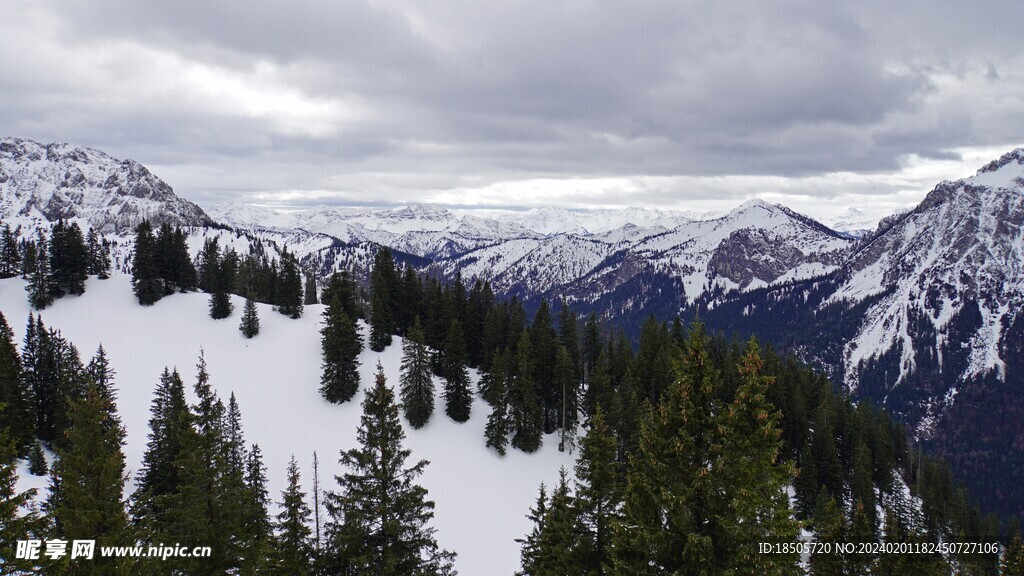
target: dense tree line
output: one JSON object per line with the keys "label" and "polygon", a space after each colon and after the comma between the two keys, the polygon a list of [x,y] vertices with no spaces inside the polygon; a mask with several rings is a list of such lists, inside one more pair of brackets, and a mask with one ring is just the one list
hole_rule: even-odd
{"label": "dense tree line", "polygon": [[[232,247],[221,246],[219,237],[206,238],[194,262],[189,255],[186,231],[165,223],[155,235],[149,222],[144,221],[136,228],[135,247],[132,258],[132,277],[133,289],[140,304],[149,305],[170,294],[195,290],[210,294],[209,311],[213,319],[229,318],[233,311],[230,295],[237,295],[250,300],[273,305],[279,312],[292,318],[300,318],[305,301],[316,301],[316,283],[310,278],[304,293],[302,272],[294,255],[284,248],[280,259],[268,258],[261,242],[255,241],[247,254],[241,255]],[[255,334],[251,320],[245,332]]]}
{"label": "dense tree line", "polygon": [[49,230],[37,229],[34,238],[21,238],[21,228],[13,229],[5,222],[0,229],[0,279],[21,276],[29,280],[26,286],[29,303],[39,311],[50,305],[53,301],[66,295],[82,295],[85,291],[85,281],[90,274],[102,279],[108,279],[111,267],[110,256],[110,245],[90,228],[86,237],[77,223],[58,220]]}
{"label": "dense tree line", "polygon": [[[954,541],[997,542],[1001,531],[995,517],[982,517],[950,475],[949,468],[909,441],[903,428],[870,403],[853,404],[835,392],[829,380],[789,358],[717,337],[707,337],[699,323],[690,329],[649,321],[645,326],[635,356],[620,336],[610,338],[588,371],[583,409],[587,419],[579,460],[575,494],[567,484],[544,493],[530,515],[538,526],[523,541],[524,574],[618,574],[692,572],[698,566],[718,566],[708,573],[729,573],[731,560],[765,573],[793,573],[795,558],[771,568],[781,556],[757,557],[755,544],[728,551],[740,534],[731,522],[757,509],[756,520],[739,520],[744,535],[762,522],[760,541],[789,541],[789,502],[759,500],[766,494],[778,495],[784,485],[795,487],[792,515],[820,541],[912,543]],[[821,554],[810,558],[812,574],[916,574],[943,573],[998,574],[998,558],[993,555],[919,555]],[[608,521],[587,520],[597,514],[578,500],[593,497],[589,484],[596,467],[607,480],[601,515],[610,514]],[[583,539],[586,524],[603,526]],[[704,516],[698,527],[679,522]],[[595,464],[595,443],[605,455]],[[616,533],[616,524],[630,529]]]}
{"label": "dense tree line", "polygon": [[136,229],[132,268],[132,279],[133,291],[141,305],[151,305],[163,297],[174,293],[195,290],[197,281],[196,269],[191,260],[188,249],[186,232],[180,228],[173,228],[167,223],[162,224],[158,232],[154,233],[149,221],[142,221]]}

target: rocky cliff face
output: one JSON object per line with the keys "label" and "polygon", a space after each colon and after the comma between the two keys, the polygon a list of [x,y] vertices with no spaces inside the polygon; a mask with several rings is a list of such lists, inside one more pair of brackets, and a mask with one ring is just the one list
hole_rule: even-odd
{"label": "rocky cliff face", "polygon": [[199,226],[213,222],[198,206],[175,195],[172,188],[139,163],[129,160],[120,161],[96,150],[63,143],[41,144],[28,140],[7,137],[0,139],[0,218],[7,222],[30,224],[60,219],[81,220],[84,227],[90,227],[107,234],[127,234],[145,218],[157,224],[167,222],[177,225]]}

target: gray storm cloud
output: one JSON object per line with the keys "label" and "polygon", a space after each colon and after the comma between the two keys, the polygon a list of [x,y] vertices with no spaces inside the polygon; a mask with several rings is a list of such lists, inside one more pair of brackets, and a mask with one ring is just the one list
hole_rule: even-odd
{"label": "gray storm cloud", "polygon": [[[462,205],[498,203],[500,183],[547,180],[541,201],[585,206],[639,203],[669,206],[766,194],[808,203],[885,196],[898,205],[910,184],[901,176],[912,162],[957,160],[960,150],[1020,143],[1024,118],[1024,41],[1013,23],[1024,21],[1024,7],[1018,1],[980,4],[786,1],[750,3],[533,1],[411,3],[361,0],[212,2],[12,0],[0,28],[0,133],[95,146],[151,165],[183,194],[201,202],[274,198],[276,192],[293,202],[391,203],[439,199]],[[837,172],[865,175],[859,179],[822,179]]]}

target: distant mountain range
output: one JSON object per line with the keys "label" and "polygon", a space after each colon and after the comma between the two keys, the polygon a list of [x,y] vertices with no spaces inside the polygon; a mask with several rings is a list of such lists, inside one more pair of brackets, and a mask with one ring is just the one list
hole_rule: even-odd
{"label": "distant mountain range", "polygon": [[78,220],[106,233],[130,237],[130,231],[143,217],[193,227],[197,235],[232,233],[232,245],[286,246],[321,278],[342,267],[367,273],[374,251],[387,245],[399,261],[440,277],[488,280],[499,295],[518,297],[530,306],[542,299],[565,299],[580,311],[597,313],[610,324],[633,332],[650,313],[662,318],[699,316],[713,328],[757,337],[819,366],[857,397],[883,404],[950,458],[957,473],[982,479],[984,504],[1005,511],[1024,512],[1024,492],[1006,488],[1008,479],[1024,475],[1024,148],[1010,152],[963,180],[939,183],[918,207],[875,223],[854,209],[825,224],[778,205],[753,200],[721,215],[642,209],[582,212],[548,208],[491,217],[457,214],[438,206],[414,205],[383,209],[323,207],[288,213],[238,204],[209,207],[208,213],[175,195],[169,186],[134,161],[118,161],[98,151],[64,144],[41,145],[24,139],[0,138],[0,220],[30,228],[62,217]]}

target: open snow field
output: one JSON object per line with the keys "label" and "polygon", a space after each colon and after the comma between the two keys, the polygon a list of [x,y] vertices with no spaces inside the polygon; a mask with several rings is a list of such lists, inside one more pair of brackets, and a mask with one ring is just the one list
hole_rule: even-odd
{"label": "open snow field", "polygon": [[[322,305],[307,306],[301,319],[293,320],[273,311],[269,305],[258,304],[261,327],[259,336],[247,341],[238,330],[243,299],[232,296],[235,310],[230,319],[212,320],[208,313],[208,295],[198,293],[173,295],[147,308],[136,304],[128,276],[116,275],[108,280],[89,279],[84,296],[62,298],[41,313],[46,327],[58,329],[77,346],[86,364],[101,342],[116,372],[119,411],[128,433],[125,449],[130,476],[127,492],[131,493],[146,443],[153,390],[164,367],[178,367],[191,399],[199,349],[204,350],[213,386],[225,402],[233,391],[242,411],[246,441],[260,444],[268,470],[271,497],[276,503],[285,484],[285,469],[289,456],[294,453],[302,468],[302,485],[312,506],[312,452],[319,453],[321,489],[332,490],[337,486],[333,476],[341,472],[337,452],[355,446],[364,388],[371,383],[379,359],[391,386],[398,386],[401,357],[401,338],[380,354],[366,349],[360,357],[361,388],[352,402],[334,406],[320,397],[321,348],[319,330]],[[412,449],[411,461],[426,459],[430,461],[420,481],[436,504],[435,523],[439,545],[458,552],[457,567],[462,576],[510,574],[519,566],[519,547],[514,541],[531,527],[526,515],[536,496],[539,483],[554,484],[561,466],[571,471],[576,454],[558,453],[556,436],[546,436],[541,450],[530,455],[511,448],[504,458],[485,447],[484,428],[490,409],[480,398],[474,400],[471,420],[456,425],[444,413],[441,379],[435,379],[437,394],[434,415],[428,425],[418,431],[406,426],[406,447]],[[29,309],[22,279],[0,280],[0,306],[21,345]],[[22,466],[20,488],[45,485],[44,479],[29,476]]]}

